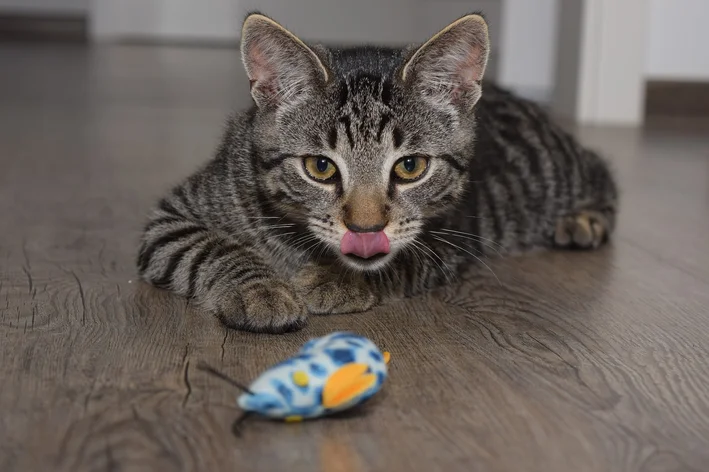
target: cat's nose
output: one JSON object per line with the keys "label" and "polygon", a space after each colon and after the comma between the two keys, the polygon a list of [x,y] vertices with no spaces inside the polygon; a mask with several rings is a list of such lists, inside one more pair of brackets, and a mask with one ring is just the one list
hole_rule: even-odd
{"label": "cat's nose", "polygon": [[349,230],[356,233],[373,233],[381,231],[385,228],[389,221],[383,223],[372,226],[363,227],[353,223],[349,223],[345,222],[345,225],[347,228]]}
{"label": "cat's nose", "polygon": [[387,225],[389,221],[388,215],[389,211],[388,206],[377,199],[360,197],[343,206],[343,222],[347,229],[355,233],[372,233],[382,231]]}

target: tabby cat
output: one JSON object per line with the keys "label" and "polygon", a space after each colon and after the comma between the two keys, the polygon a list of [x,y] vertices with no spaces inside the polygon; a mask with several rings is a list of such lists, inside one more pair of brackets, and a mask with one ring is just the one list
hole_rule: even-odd
{"label": "tabby cat", "polygon": [[461,271],[498,252],[515,253],[543,247],[595,248],[606,241],[614,226],[618,195],[612,174],[602,158],[584,147],[551,121],[538,106],[482,81],[489,49],[487,22],[475,13],[458,19],[418,48],[396,49],[365,47],[342,49],[309,46],[271,19],[255,12],[244,20],[241,47],[243,63],[250,81],[254,107],[231,118],[216,157],[159,201],[143,233],[137,262],[140,276],[150,284],[193,299],[231,328],[276,333],[302,329],[309,314],[359,313],[391,297],[411,296],[456,278]]}

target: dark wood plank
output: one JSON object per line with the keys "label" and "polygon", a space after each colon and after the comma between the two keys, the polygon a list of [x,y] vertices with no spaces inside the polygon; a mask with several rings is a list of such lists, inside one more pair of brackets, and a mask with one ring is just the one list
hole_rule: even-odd
{"label": "dark wood plank", "polygon": [[709,82],[673,81],[651,80],[646,85],[645,109],[647,116],[668,116],[691,117],[709,117]]}
{"label": "dark wood plank", "polygon": [[86,43],[88,38],[87,15],[76,14],[72,15],[61,14],[25,13],[1,12],[0,17],[0,40],[5,41],[54,41],[78,43]]}
{"label": "dark wood plank", "polygon": [[[362,315],[313,318],[305,331],[282,336],[255,335],[226,330],[181,299],[137,283],[133,266],[137,239],[146,209],[161,191],[210,157],[228,109],[244,104],[248,87],[233,50],[113,47],[89,51],[80,48],[3,45],[0,60],[16,63],[16,73],[0,77],[0,282],[0,471],[184,470],[359,470],[702,471],[709,459],[709,335],[708,140],[702,132],[656,128],[648,131],[586,128],[577,131],[585,141],[607,152],[618,170],[624,194],[618,236],[611,246],[595,253],[551,252],[489,262],[497,277],[483,269],[425,297],[393,303]],[[238,414],[235,390],[194,368],[202,359],[245,381],[298,348],[308,338],[340,329],[358,330],[392,353],[391,378],[382,394],[363,410],[342,418],[292,425],[255,420],[246,423],[242,437],[232,437],[229,427]]]}

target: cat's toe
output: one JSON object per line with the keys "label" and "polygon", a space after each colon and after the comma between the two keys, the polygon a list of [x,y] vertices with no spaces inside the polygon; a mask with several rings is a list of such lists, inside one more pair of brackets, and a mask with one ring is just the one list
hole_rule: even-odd
{"label": "cat's toe", "polygon": [[219,317],[225,325],[232,328],[246,331],[278,334],[300,330],[306,325],[308,312],[304,303],[294,290],[284,283],[277,281],[265,281],[256,283],[242,290],[240,297],[240,307],[234,307],[230,310],[221,312]]}
{"label": "cat's toe", "polygon": [[376,303],[377,299],[373,292],[367,287],[358,284],[346,285],[331,281],[324,283],[313,289],[304,295],[306,304],[310,313],[320,315],[352,313],[365,311],[373,307]]}
{"label": "cat's toe", "polygon": [[554,235],[554,243],[557,247],[573,249],[596,249],[608,239],[608,222],[604,215],[598,212],[590,211],[582,211],[577,214],[560,218],[557,222]]}

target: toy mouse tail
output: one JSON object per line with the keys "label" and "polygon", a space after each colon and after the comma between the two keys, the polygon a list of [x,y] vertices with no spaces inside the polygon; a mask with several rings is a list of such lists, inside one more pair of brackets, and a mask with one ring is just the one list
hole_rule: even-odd
{"label": "toy mouse tail", "polygon": [[234,380],[222,373],[213,368],[201,360],[197,365],[198,369],[209,373],[223,380],[239,389],[248,394],[255,395],[249,388],[242,384]]}

